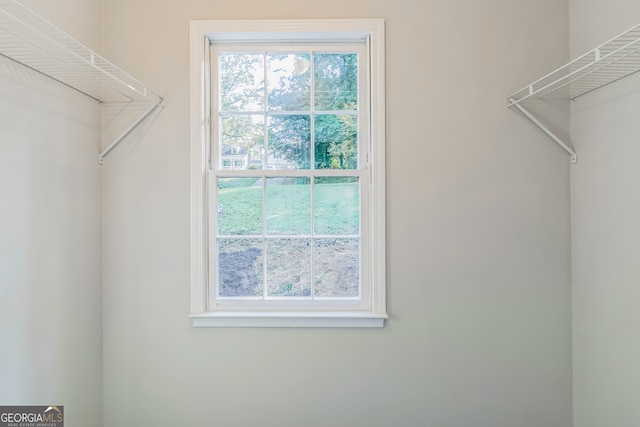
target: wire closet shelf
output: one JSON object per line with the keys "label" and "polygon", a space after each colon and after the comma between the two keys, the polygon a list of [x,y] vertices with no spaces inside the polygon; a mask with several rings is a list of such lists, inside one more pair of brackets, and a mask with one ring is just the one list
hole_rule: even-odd
{"label": "wire closet shelf", "polygon": [[557,69],[526,86],[509,97],[509,106],[519,104],[526,100],[539,99],[554,93],[562,88],[568,88],[568,99],[572,100],[640,71],[640,24],[639,24]]}
{"label": "wire closet shelf", "polygon": [[572,163],[577,163],[577,155],[569,143],[565,142],[531,112],[525,107],[526,101],[540,100],[546,97],[549,101],[552,95],[555,100],[573,100],[640,71],[640,23],[632,28],[604,43],[519,90],[508,97],[508,106],[520,112],[570,155]]}
{"label": "wire closet shelf", "polygon": [[143,102],[151,107],[119,136],[99,157],[100,163],[107,154],[156,108],[162,105],[163,99],[139,81],[95,52],[33,12],[14,0],[0,0],[0,55],[79,92],[100,103],[122,103],[127,104]]}

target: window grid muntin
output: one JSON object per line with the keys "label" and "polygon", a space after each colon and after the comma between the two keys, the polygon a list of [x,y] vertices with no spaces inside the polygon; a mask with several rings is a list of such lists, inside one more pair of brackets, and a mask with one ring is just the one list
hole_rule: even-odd
{"label": "window grid muntin", "polygon": [[[344,177],[340,170],[321,170],[324,174],[314,174],[313,171],[299,170],[297,176],[310,178],[310,214],[311,218],[310,233],[306,234],[294,234],[290,235],[270,234],[267,231],[266,193],[267,189],[266,179],[274,176],[272,171],[261,170],[249,171],[233,171],[225,170],[211,171],[211,175],[214,179],[215,196],[218,196],[218,180],[222,178],[228,178],[231,172],[238,172],[235,176],[248,177],[241,172],[251,172],[251,176],[261,179],[262,203],[262,232],[258,234],[220,234],[219,229],[217,210],[213,218],[213,227],[215,233],[214,255],[215,259],[219,259],[218,246],[220,240],[252,240],[262,239],[263,281],[262,285],[263,293],[261,301],[279,300],[286,301],[298,301],[302,300],[323,301],[340,300],[359,301],[364,300],[363,295],[364,291],[363,260],[366,254],[363,236],[363,230],[366,223],[363,212],[366,207],[365,191],[367,175],[365,170],[351,170],[350,176],[358,178],[359,209],[358,228],[358,234],[327,234],[315,233],[313,223],[315,212],[313,208],[315,177]],[[314,292],[314,267],[313,263],[314,255],[313,250],[315,241],[321,239],[357,239],[359,243],[359,283],[358,287],[359,297],[315,297]],[[309,239],[311,248],[311,297],[274,297],[267,294],[268,285],[267,278],[267,241],[277,239]],[[256,297],[225,297],[220,295],[220,270],[216,271],[215,294],[216,300],[234,300],[259,299]],[[279,176],[289,176],[285,170]],[[214,197],[216,206],[219,201],[219,197]]]}
{"label": "window grid muntin", "polygon": [[[215,274],[216,280],[216,297],[213,303],[219,309],[229,302],[234,306],[241,301],[245,304],[247,300],[258,301],[261,307],[268,303],[285,303],[285,307],[290,308],[292,304],[308,309],[304,303],[308,302],[319,305],[319,309],[326,310],[324,303],[342,310],[346,302],[350,309],[363,310],[369,309],[370,293],[368,286],[369,274],[362,262],[369,256],[368,239],[363,234],[363,230],[368,222],[363,217],[368,208],[368,187],[370,178],[368,174],[367,164],[369,145],[368,122],[369,116],[367,111],[368,101],[366,90],[368,80],[362,72],[367,57],[364,53],[363,44],[357,44],[357,49],[334,50],[328,49],[310,49],[304,44],[294,51],[289,44],[282,52],[309,52],[311,60],[310,70],[311,76],[311,90],[310,109],[301,111],[285,110],[267,111],[267,97],[268,87],[266,74],[264,87],[265,97],[265,111],[220,111],[215,115],[219,105],[217,96],[211,96],[217,107],[212,111],[214,128],[221,129],[216,119],[224,114],[264,114],[263,170],[222,170],[214,167],[211,171],[216,178],[237,176],[242,177],[258,176],[262,180],[263,200],[263,222],[267,220],[265,209],[266,178],[279,176],[292,177],[309,176],[312,190],[311,204],[314,199],[313,195],[314,177],[331,176],[358,176],[359,198],[359,235],[314,235],[313,225],[314,211],[311,206],[311,230],[312,260],[314,239],[329,238],[357,238],[359,243],[359,297],[315,297],[311,300],[297,297],[270,297],[266,295],[266,242],[269,237],[265,235],[263,239],[264,274],[263,297],[227,297],[217,296],[219,292],[218,274]],[[326,53],[344,54],[353,53],[358,55],[357,84],[358,95],[357,110],[315,110],[315,76],[313,65],[314,55]],[[294,115],[296,114],[309,115],[312,123],[310,129],[310,159],[309,169],[267,170],[269,134],[268,135],[269,117],[275,115]],[[357,119],[357,169],[315,169],[315,140],[314,121],[316,115],[354,115]],[[217,217],[214,223],[216,245],[212,245],[216,250],[217,260],[217,238],[250,238],[251,236],[217,235]],[[220,160],[220,145],[212,142],[211,156]],[[238,51],[247,52],[255,51],[249,46],[244,46]],[[266,58],[262,68],[267,72]],[[268,49],[264,52],[265,56],[274,49]],[[312,263],[311,270],[312,276],[311,280],[314,287]],[[263,233],[266,233],[266,227],[263,223]],[[271,238],[284,238],[278,235]],[[359,304],[354,308],[353,301]],[[270,308],[276,308],[276,305],[269,305]],[[218,191],[216,179],[215,191]],[[210,167],[215,164],[210,160]],[[364,147],[362,141],[367,141]],[[295,238],[302,238],[300,234]]]}
{"label": "window grid muntin", "polygon": [[[363,167],[366,153],[370,147],[362,147],[361,141],[368,141],[368,126],[362,125],[369,120],[368,111],[369,104],[368,93],[368,73],[363,72],[369,68],[369,57],[367,53],[367,43],[363,40],[351,40],[328,42],[309,42],[301,41],[295,42],[289,41],[285,42],[255,41],[210,41],[210,47],[213,51],[209,59],[216,62],[211,67],[212,78],[217,84],[212,86],[211,101],[215,106],[211,110],[212,120],[212,129],[220,130],[217,111],[221,114],[272,114],[277,113],[288,114],[345,114],[352,113],[358,117],[358,168]],[[311,81],[311,102],[309,110],[295,111],[268,111],[267,106],[267,99],[268,95],[266,55],[270,52],[295,53],[305,52],[310,53],[311,61],[310,69]],[[217,58],[222,54],[252,54],[263,54],[264,86],[264,110],[246,111],[228,111],[220,109],[221,82]],[[315,54],[356,54],[358,59],[357,74],[357,110],[315,110],[314,100],[315,92],[313,63]],[[214,166],[213,158],[221,159],[219,145],[211,138],[210,156],[209,163],[211,169],[219,168],[220,164]],[[267,138],[267,118],[265,115],[265,147],[264,155],[266,160],[268,155]],[[312,139],[311,144],[312,158],[315,148]],[[315,164],[310,161],[310,170]],[[216,140],[220,142],[220,134]]]}

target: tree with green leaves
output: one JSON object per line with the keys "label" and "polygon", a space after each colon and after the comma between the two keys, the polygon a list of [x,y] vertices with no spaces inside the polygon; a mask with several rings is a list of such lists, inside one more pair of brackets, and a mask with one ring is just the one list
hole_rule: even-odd
{"label": "tree with green leaves", "polygon": [[[246,151],[255,158],[264,158],[264,119],[246,112],[269,111],[268,140],[268,151],[301,169],[310,168],[312,149],[315,160],[314,168],[334,168],[341,169],[357,167],[358,124],[356,116],[349,113],[357,110],[357,55],[350,53],[335,54],[323,53],[310,54],[267,54],[257,53],[230,53],[219,56],[220,92],[220,122],[222,145]],[[313,126],[310,114],[312,89],[315,113]],[[264,82],[265,70],[267,66],[268,81]],[[314,88],[311,87],[311,73],[313,73]],[[311,148],[311,131],[315,144]],[[267,99],[265,100],[265,85],[267,83]]]}
{"label": "tree with green leaves", "polygon": [[252,111],[261,111],[264,107],[264,55],[252,53],[250,54],[222,54],[219,58],[220,92],[220,109],[222,113],[220,117],[221,141],[221,150],[247,153],[250,160],[255,158],[262,159],[262,155],[264,140],[264,118],[240,113]]}
{"label": "tree with green leaves", "polygon": [[[340,112],[354,111],[357,107],[357,54],[314,54],[314,109],[316,113],[314,121],[314,145],[315,168],[355,168],[357,164],[357,121],[355,116],[350,114],[340,114]],[[311,123],[308,116],[298,115],[291,116],[285,115],[271,118],[274,126],[270,127],[269,139],[274,150],[301,168],[308,168],[310,160]],[[310,103],[310,79],[308,73],[298,75],[294,72],[284,81],[269,90],[268,106],[277,110],[285,110],[297,109]],[[326,111],[334,114],[321,114]]]}

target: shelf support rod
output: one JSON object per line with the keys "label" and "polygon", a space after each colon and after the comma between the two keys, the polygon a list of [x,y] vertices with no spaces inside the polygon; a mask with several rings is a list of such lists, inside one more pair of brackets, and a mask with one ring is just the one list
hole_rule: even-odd
{"label": "shelf support rod", "polygon": [[548,136],[571,156],[571,162],[575,164],[577,161],[577,155],[573,149],[572,149],[566,144],[556,135],[527,110],[518,103],[512,98],[508,98],[509,101],[513,107],[514,107],[519,111],[532,122],[537,126]]}
{"label": "shelf support rod", "polygon": [[156,103],[147,110],[131,125],[117,138],[103,151],[100,153],[98,161],[100,165],[104,164],[104,160],[113,149],[124,140],[125,137],[130,133],[141,123],[154,111],[159,107],[163,107],[162,103]]}

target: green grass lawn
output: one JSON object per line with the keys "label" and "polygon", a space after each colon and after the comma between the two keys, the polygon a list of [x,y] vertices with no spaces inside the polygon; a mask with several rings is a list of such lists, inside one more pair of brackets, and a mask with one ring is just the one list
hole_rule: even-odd
{"label": "green grass lawn", "polygon": [[[343,235],[359,233],[359,187],[355,178],[336,178],[332,177],[319,179],[314,186],[314,222],[315,234]],[[266,221],[267,233],[275,235],[292,234],[311,234],[311,186],[308,178],[269,178],[266,193]],[[256,178],[220,178],[219,183],[219,204],[221,212],[219,216],[219,233],[225,235],[247,235],[262,234],[262,188]]]}

